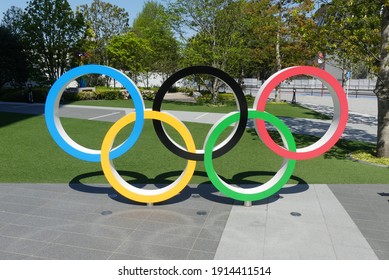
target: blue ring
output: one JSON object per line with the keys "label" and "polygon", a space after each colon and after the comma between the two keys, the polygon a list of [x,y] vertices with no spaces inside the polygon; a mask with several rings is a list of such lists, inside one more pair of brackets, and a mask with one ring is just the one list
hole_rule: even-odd
{"label": "blue ring", "polygon": [[131,135],[119,146],[114,149],[110,152],[110,159],[114,159],[122,155],[130,149],[137,141],[142,131],[144,123],[144,103],[138,89],[132,81],[121,72],[111,67],[99,65],[85,65],[70,70],[61,76],[52,86],[48,94],[45,105],[45,118],[48,130],[55,142],[66,152],[74,157],[85,161],[94,162],[99,162],[101,151],[86,148],[78,144],[71,139],[64,130],[59,120],[58,109],[62,94],[69,82],[81,76],[89,74],[99,74],[106,75],[120,82],[128,91],[134,103],[136,115],[136,119],[134,125]]}

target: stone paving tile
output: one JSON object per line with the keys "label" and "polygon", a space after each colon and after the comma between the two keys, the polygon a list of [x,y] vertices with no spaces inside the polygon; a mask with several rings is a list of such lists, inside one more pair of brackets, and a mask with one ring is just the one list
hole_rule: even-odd
{"label": "stone paving tile", "polygon": [[389,260],[389,252],[387,251],[385,251],[375,250],[376,255],[377,255],[380,260]]}
{"label": "stone paving tile", "polygon": [[350,216],[354,219],[371,220],[378,220],[378,217],[376,213],[372,211],[367,212],[347,211]]}
{"label": "stone paving tile", "polygon": [[219,244],[219,240],[212,240],[208,239],[198,238],[195,243],[193,247],[193,250],[197,250],[206,252],[215,253],[217,249]]}
{"label": "stone paving tile", "polygon": [[191,250],[189,255],[187,259],[190,260],[213,260],[215,255],[215,253],[212,253],[203,251],[195,250]]}
{"label": "stone paving tile", "polygon": [[139,225],[137,229],[140,230],[150,231],[158,233],[186,236],[193,237],[197,237],[200,233],[203,227],[199,226],[184,225],[172,223],[166,223],[154,221],[145,221],[140,224]]}
{"label": "stone paving tile", "polygon": [[19,214],[27,214],[34,210],[38,208],[39,206],[26,205],[22,204],[17,204],[0,201],[0,211]]}
{"label": "stone paving tile", "polygon": [[377,259],[375,252],[373,252],[370,248],[368,249],[352,246],[348,246],[336,244],[334,246],[336,257],[339,260],[373,260]]}
{"label": "stone paving tile", "polygon": [[187,249],[191,249],[197,239],[193,237],[174,235],[158,233],[147,231],[142,231],[136,230],[129,236],[128,240],[150,244],[165,246],[180,248]]}
{"label": "stone paving tile", "polygon": [[66,231],[68,228],[74,226],[76,223],[76,221],[67,220],[54,218],[43,217],[26,215],[15,221],[13,223],[17,225],[28,226],[39,227],[44,228],[50,230]]}
{"label": "stone paving tile", "polygon": [[295,234],[296,230],[296,227],[286,226],[271,227],[267,225],[266,230],[264,253],[264,259],[301,259],[299,260],[314,259],[320,260],[329,259],[336,259],[334,248],[325,224],[301,223],[300,228],[304,228],[304,231],[298,230],[299,234]]}
{"label": "stone paving tile", "polygon": [[89,223],[99,224],[102,225],[118,227],[124,228],[131,229],[135,230],[142,222],[142,220],[137,219],[129,218],[124,214],[120,214],[114,213],[110,215],[105,216],[101,214],[97,214],[91,213],[93,214],[88,214],[82,222]]}
{"label": "stone paving tile", "polygon": [[388,229],[386,231],[382,230],[371,229],[362,229],[361,227],[361,231],[363,234],[367,239],[371,239],[385,241],[389,241],[389,226]]}
{"label": "stone paving tile", "polygon": [[147,258],[143,257],[130,255],[117,253],[113,253],[109,258],[109,260],[152,260],[151,258]]}
{"label": "stone paving tile", "polygon": [[120,245],[123,241],[119,239],[114,239],[102,237],[74,233],[66,232],[57,238],[53,243],[58,244],[73,246],[83,248],[114,252]]}
{"label": "stone paving tile", "polygon": [[354,200],[346,197],[341,191],[344,185],[329,185],[330,189],[335,195],[358,227],[376,254],[381,259],[386,258],[386,254],[389,250],[389,218],[387,214],[389,209],[389,203],[387,197],[379,195],[382,193],[389,193],[389,185],[347,185],[349,192],[361,196],[356,200]]}
{"label": "stone paving tile", "polygon": [[335,226],[328,225],[327,228],[329,232],[331,237],[332,243],[335,246],[347,246],[357,248],[369,249],[371,248],[367,241],[363,237],[362,233],[359,232],[355,226],[351,227],[347,227]]}
{"label": "stone paving tile", "polygon": [[171,210],[165,209],[153,212],[151,216],[147,220],[153,221],[157,221],[169,223],[173,223],[187,225],[191,225],[202,226],[207,218],[204,216],[186,215],[184,215],[179,212],[178,212]]}
{"label": "stone paving tile", "polygon": [[361,230],[365,229],[369,230],[372,229],[381,230],[385,231],[389,229],[389,223],[387,223],[375,220],[354,219],[353,219],[355,223]]}
{"label": "stone paving tile", "polygon": [[24,216],[23,214],[13,213],[6,212],[2,211],[0,211],[0,223],[4,223],[5,224],[13,222],[19,219]]}
{"label": "stone paving tile", "polygon": [[59,200],[55,199],[57,200],[53,200],[47,201],[47,203],[43,206],[45,207],[53,209],[63,210],[67,210],[79,212],[87,213],[101,209],[102,205],[98,204],[99,205],[93,204],[80,203],[65,201]]}
{"label": "stone paving tile", "polygon": [[58,244],[51,244],[40,250],[33,255],[36,257],[40,257],[45,259],[62,260],[105,260],[109,258],[112,254],[112,252],[108,252],[104,251],[90,249],[64,245]]}
{"label": "stone paving tile", "polygon": [[70,227],[66,229],[66,231],[74,233],[84,234],[93,236],[109,238],[118,239],[124,240],[125,239],[133,232],[133,230],[120,227],[107,226],[103,225],[96,224],[90,223],[79,223],[75,225]]}
{"label": "stone paving tile", "polygon": [[28,205],[35,206],[41,206],[47,203],[48,201],[47,199],[43,198],[32,197],[26,196],[16,195],[10,194],[6,194],[0,197],[0,199],[1,202],[6,202],[16,204]]}
{"label": "stone paving tile", "polygon": [[207,227],[202,229],[199,235],[199,238],[207,239],[211,240],[215,240],[219,241],[223,233],[224,227],[224,226],[222,227],[213,227],[209,228]]}
{"label": "stone paving tile", "polygon": [[43,242],[31,240],[16,238],[1,236],[0,237],[0,251],[5,251],[5,252],[21,254],[26,255],[32,255],[41,249],[47,246],[48,244],[47,242]]}
{"label": "stone paving tile", "polygon": [[1,251],[0,252],[0,260],[27,260],[31,258],[33,256],[24,255],[20,254],[12,253]]}
{"label": "stone paving tile", "polygon": [[56,192],[63,193],[70,191],[69,187],[64,184],[43,184],[45,183],[36,184],[32,185],[28,183],[0,183],[0,188],[15,189],[29,190],[42,191]]}
{"label": "stone paving tile", "polygon": [[20,225],[9,224],[4,227],[0,228],[0,235],[4,236],[20,238],[33,240],[45,242],[51,242],[60,236],[63,232],[61,231],[51,230],[43,227],[20,226],[22,225]]}
{"label": "stone paving tile", "polygon": [[[227,204],[217,204],[202,197],[195,196],[183,201],[175,203],[150,207],[128,203],[119,197],[110,197],[106,194],[78,192],[71,188],[62,189],[60,185],[45,185],[35,189],[27,184],[20,187],[16,184],[10,192],[0,198],[6,210],[16,211],[17,213],[5,212],[0,210],[0,238],[17,242],[4,242],[13,245],[3,249],[9,254],[18,254],[23,253],[20,257],[14,255],[14,258],[39,259],[188,259],[209,259],[213,258],[232,206]],[[105,215],[104,210],[111,212]],[[16,203],[8,203],[9,199]]]}
{"label": "stone paving tile", "polygon": [[28,188],[20,188],[16,186],[10,187],[4,186],[4,184],[0,184],[0,188],[3,194],[16,195],[24,196],[29,197],[33,197],[41,199],[53,199],[62,197],[65,193],[57,192],[40,190],[35,188],[36,187]]}
{"label": "stone paving tile", "polygon": [[143,243],[141,242],[127,240],[116,251],[116,253],[120,253],[149,258],[155,259],[159,259],[176,260],[186,259],[189,254],[190,250],[181,248],[176,248],[165,246],[150,244]]}
{"label": "stone paving tile", "polygon": [[86,213],[81,212],[77,211],[58,209],[44,207],[40,207],[30,212],[29,215],[36,216],[51,218],[61,219],[65,219],[70,220],[79,221],[83,220],[86,216]]}
{"label": "stone paving tile", "polygon": [[378,251],[382,251],[389,252],[389,241],[385,241],[369,239],[368,240],[373,249]]}

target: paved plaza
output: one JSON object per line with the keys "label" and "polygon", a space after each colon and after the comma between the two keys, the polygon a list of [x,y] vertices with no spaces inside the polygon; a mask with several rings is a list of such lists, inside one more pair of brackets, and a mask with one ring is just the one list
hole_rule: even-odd
{"label": "paved plaza", "polygon": [[289,185],[282,189],[279,194],[248,207],[223,196],[211,185],[188,186],[180,195],[163,203],[150,206],[134,203],[123,198],[107,185],[86,185],[78,183],[62,184],[4,184],[0,185],[0,259],[148,259],[319,259],[389,259],[389,219],[388,212],[389,185]]}
{"label": "paved plaza", "polygon": [[[149,206],[132,202],[120,196],[109,185],[86,185],[76,180],[70,183],[58,184],[0,184],[0,259],[241,259],[389,259],[389,185],[287,185],[276,195],[247,207],[242,203],[223,196],[211,185],[192,185],[186,188],[177,196],[163,203]],[[350,99],[350,118],[344,138],[374,142],[376,138],[376,116],[374,110],[375,99],[366,99],[356,102]],[[86,107],[68,105],[61,108],[61,115],[93,120],[114,121],[130,111],[126,109]],[[329,121],[283,118],[294,132],[322,134],[329,125]],[[0,111],[34,114],[43,114],[43,104],[0,103]],[[331,113],[331,97],[322,97],[298,96],[297,101],[318,111]],[[184,121],[212,123],[225,114],[185,112],[171,112]],[[366,112],[366,107],[374,109]]]}

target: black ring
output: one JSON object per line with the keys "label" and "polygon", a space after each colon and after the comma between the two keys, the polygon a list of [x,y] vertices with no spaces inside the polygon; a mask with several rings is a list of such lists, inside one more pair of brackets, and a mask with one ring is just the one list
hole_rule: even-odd
{"label": "black ring", "polygon": [[[156,94],[152,109],[155,111],[160,111],[163,100],[165,95],[174,84],[181,79],[187,76],[195,74],[208,74],[218,78],[225,82],[232,90],[237,100],[239,109],[241,113],[239,122],[234,134],[232,136],[227,143],[218,149],[213,151],[213,158],[220,157],[228,152],[238,143],[245,131],[248,118],[248,108],[246,99],[242,89],[239,85],[233,78],[223,71],[219,69],[207,66],[192,66],[178,71],[168,78],[161,86]],[[172,142],[172,141],[166,133],[160,120],[153,120],[153,123],[156,133],[163,144],[172,152],[182,158],[189,160],[204,161],[204,153],[192,153],[182,149]]]}

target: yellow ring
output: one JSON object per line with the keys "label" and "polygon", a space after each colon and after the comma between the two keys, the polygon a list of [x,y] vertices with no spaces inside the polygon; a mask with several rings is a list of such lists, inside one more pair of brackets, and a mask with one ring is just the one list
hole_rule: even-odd
{"label": "yellow ring", "polygon": [[[186,167],[180,177],[176,179],[172,184],[160,189],[150,190],[140,189],[126,182],[119,174],[116,170],[112,161],[109,157],[116,135],[127,125],[135,121],[136,112],[134,112],[123,117],[114,124],[107,133],[103,141],[101,149],[101,163],[104,174],[108,181],[115,190],[125,197],[137,202],[150,203],[154,203],[164,201],[178,194],[182,189],[186,187],[193,175],[196,167],[196,161],[190,160],[189,159]],[[180,134],[184,141],[188,151],[193,153],[196,152],[195,144],[192,136],[186,126],[182,122],[171,115],[165,112],[145,110],[144,115],[144,119],[154,119],[162,121],[168,124],[177,130]]]}

